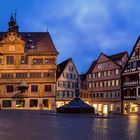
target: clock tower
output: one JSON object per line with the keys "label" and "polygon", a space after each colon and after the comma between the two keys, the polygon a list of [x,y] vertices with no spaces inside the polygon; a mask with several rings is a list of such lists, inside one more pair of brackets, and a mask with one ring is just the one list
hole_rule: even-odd
{"label": "clock tower", "polygon": [[4,36],[2,41],[1,42],[1,46],[3,47],[0,47],[0,53],[8,55],[17,55],[24,54],[24,49],[25,43],[21,37],[21,36],[18,31],[19,28],[16,21],[16,16],[14,19],[13,15],[11,15],[10,20],[8,24],[9,26],[8,31],[5,36]]}
{"label": "clock tower", "polygon": [[14,19],[13,15],[11,15],[9,23],[8,22],[9,26],[8,31],[10,32],[14,32],[18,33],[18,30],[19,28],[16,22],[16,16]]}

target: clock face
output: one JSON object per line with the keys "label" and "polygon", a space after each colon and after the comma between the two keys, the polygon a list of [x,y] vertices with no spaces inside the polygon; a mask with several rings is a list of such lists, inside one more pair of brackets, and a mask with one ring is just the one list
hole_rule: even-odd
{"label": "clock face", "polygon": [[13,52],[14,50],[15,52],[15,47],[16,46],[13,45],[9,46],[9,51]]}
{"label": "clock face", "polygon": [[14,35],[10,35],[9,38],[10,41],[14,41],[15,40],[15,36]]}

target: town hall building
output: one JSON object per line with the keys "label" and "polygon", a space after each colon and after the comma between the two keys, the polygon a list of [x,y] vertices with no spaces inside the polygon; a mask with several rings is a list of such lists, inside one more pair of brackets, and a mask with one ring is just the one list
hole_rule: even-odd
{"label": "town hall building", "polygon": [[54,45],[49,32],[19,32],[19,28],[14,17],[12,15],[9,22],[8,32],[0,32],[0,105],[2,109],[40,109],[55,110],[55,106],[56,80],[56,69],[57,57],[58,53]]}

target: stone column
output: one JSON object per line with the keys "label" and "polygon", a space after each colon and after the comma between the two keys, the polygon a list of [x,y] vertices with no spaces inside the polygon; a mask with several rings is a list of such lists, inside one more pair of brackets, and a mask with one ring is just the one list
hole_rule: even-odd
{"label": "stone column", "polygon": [[29,110],[30,108],[30,103],[29,98],[26,98],[25,101],[25,109]]}
{"label": "stone column", "polygon": [[16,109],[16,99],[11,100],[12,102],[12,109]]}
{"label": "stone column", "polygon": [[55,111],[56,109],[56,103],[54,98],[50,98],[52,99],[49,99],[50,105],[50,109]]}
{"label": "stone column", "polygon": [[38,98],[38,109],[41,110],[43,109],[43,102],[42,98]]}

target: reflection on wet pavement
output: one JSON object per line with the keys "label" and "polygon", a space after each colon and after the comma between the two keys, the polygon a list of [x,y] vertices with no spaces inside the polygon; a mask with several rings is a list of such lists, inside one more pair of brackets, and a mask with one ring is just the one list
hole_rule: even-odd
{"label": "reflection on wet pavement", "polygon": [[43,111],[45,112],[35,111],[12,111],[14,110],[5,111],[1,110],[0,113],[0,140],[139,140],[140,138],[140,117],[136,116],[136,115],[128,117],[121,116],[108,118],[95,118],[91,116],[84,116],[58,115],[53,114]]}

